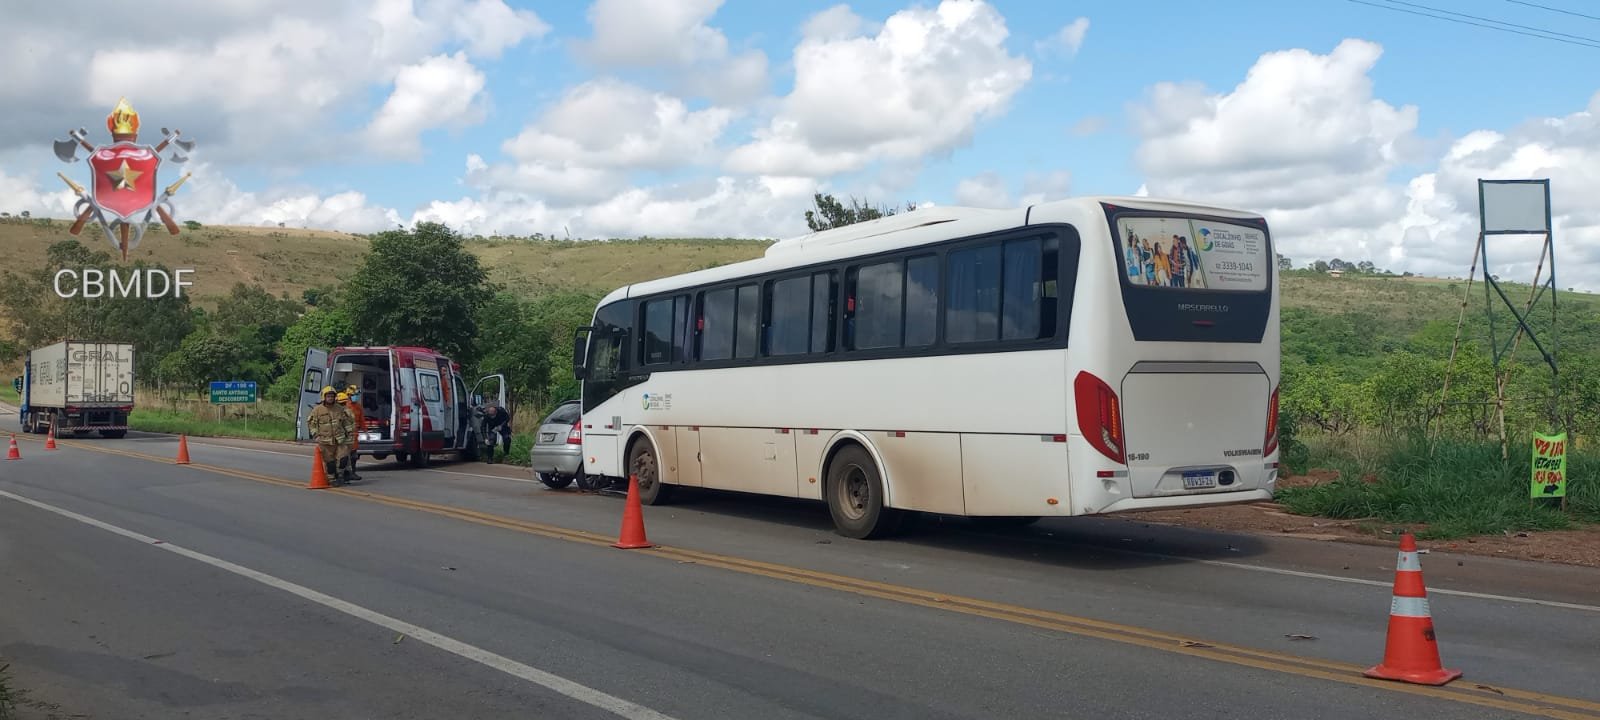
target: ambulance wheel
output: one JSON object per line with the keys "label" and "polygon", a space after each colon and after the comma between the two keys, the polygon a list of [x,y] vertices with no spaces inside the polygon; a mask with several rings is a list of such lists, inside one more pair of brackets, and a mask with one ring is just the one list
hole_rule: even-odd
{"label": "ambulance wheel", "polygon": [[425,468],[429,465],[429,453],[425,451],[419,451],[410,455],[410,465],[414,468],[420,469]]}

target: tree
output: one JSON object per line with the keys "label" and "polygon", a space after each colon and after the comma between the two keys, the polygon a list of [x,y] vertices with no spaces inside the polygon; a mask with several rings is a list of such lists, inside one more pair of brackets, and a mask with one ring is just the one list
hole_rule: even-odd
{"label": "tree", "polygon": [[475,357],[479,312],[493,295],[486,270],[465,247],[463,238],[442,223],[422,222],[409,231],[403,229],[380,232],[371,241],[370,252],[345,289],[345,303],[357,338],[376,344],[415,344],[433,348],[469,365]]}
{"label": "tree", "polygon": [[129,267],[118,266],[105,251],[91,250],[74,238],[49,245],[43,268],[19,273],[7,272],[0,279],[0,306],[11,323],[11,339],[22,349],[30,349],[68,338],[132,343],[145,362],[135,362],[136,379],[147,384],[158,377],[161,357],[177,349],[182,340],[192,332],[196,315],[188,298],[169,293],[164,298],[83,297],[81,293],[69,298],[59,297],[54,286],[57,270],[114,269],[123,277],[149,269],[170,270],[163,265],[137,261]]}
{"label": "tree", "polygon": [[500,373],[506,377],[508,412],[515,414],[517,408],[523,401],[536,398],[550,383],[550,339],[548,330],[539,324],[531,311],[530,304],[508,292],[498,292],[481,308],[479,326],[483,329],[478,338],[479,368],[483,374]]}
{"label": "tree", "polygon": [[229,296],[220,300],[211,321],[212,327],[218,334],[234,339],[242,349],[243,361],[237,379],[269,383],[275,377],[278,364],[275,349],[288,328],[296,323],[303,308],[299,303],[282,298],[276,298],[259,286],[236,283]]}
{"label": "tree", "polygon": [[[879,205],[875,207],[851,198],[849,207],[845,206],[831,194],[814,193],[814,208],[805,212],[805,220],[812,231],[821,231],[895,215],[900,211],[896,208]],[[915,210],[915,203],[907,203],[906,212]]]}
{"label": "tree", "polygon": [[300,316],[282,335],[275,349],[277,364],[275,374],[276,378],[266,392],[269,399],[287,402],[295,401],[299,394],[305,353],[308,348],[328,349],[353,342],[355,334],[347,309],[336,306],[322,306],[314,308]]}
{"label": "tree", "polygon": [[1313,270],[1318,273],[1326,273],[1330,271],[1330,266],[1328,262],[1321,260],[1317,260],[1312,265]]}
{"label": "tree", "polygon": [[233,338],[220,335],[208,328],[200,328],[184,339],[177,351],[169,354],[161,361],[161,373],[164,378],[179,385],[197,390],[214,380],[232,380],[245,358],[245,349]]}

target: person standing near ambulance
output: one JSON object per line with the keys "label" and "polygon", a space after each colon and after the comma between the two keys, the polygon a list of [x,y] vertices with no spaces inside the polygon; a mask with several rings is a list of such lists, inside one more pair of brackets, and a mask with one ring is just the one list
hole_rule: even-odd
{"label": "person standing near ambulance", "polygon": [[332,386],[325,386],[322,390],[322,401],[311,412],[307,422],[307,428],[310,435],[319,445],[322,455],[325,471],[333,485],[344,485],[347,479],[345,471],[350,453],[354,426],[352,417],[347,408],[338,403],[337,392]]}
{"label": "person standing near ambulance", "polygon": [[351,481],[360,481],[360,476],[356,474],[355,469],[358,459],[359,437],[364,427],[364,412],[358,400],[359,389],[354,385],[349,385],[344,392],[339,394],[336,399],[346,407],[352,418],[353,428],[351,439],[351,451],[348,461],[350,477]]}

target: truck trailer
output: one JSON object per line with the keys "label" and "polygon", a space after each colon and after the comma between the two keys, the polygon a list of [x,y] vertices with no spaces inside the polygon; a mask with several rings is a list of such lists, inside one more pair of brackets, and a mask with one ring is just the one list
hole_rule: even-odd
{"label": "truck trailer", "polygon": [[129,415],[134,405],[134,346],[126,343],[67,340],[29,351],[25,359],[20,415],[23,432],[43,435],[53,429],[58,437],[64,434],[85,435],[97,431],[105,438],[119,438],[126,435]]}

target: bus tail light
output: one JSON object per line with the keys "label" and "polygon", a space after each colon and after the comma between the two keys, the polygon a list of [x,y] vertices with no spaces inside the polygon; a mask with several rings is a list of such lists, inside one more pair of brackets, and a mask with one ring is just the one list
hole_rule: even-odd
{"label": "bus tail light", "polygon": [[1079,372],[1074,383],[1075,402],[1080,429],[1091,445],[1103,455],[1120,464],[1125,464],[1124,441],[1119,399],[1110,386],[1089,372]]}
{"label": "bus tail light", "polygon": [[1264,441],[1263,456],[1269,456],[1278,449],[1279,390],[1275,388],[1271,395],[1269,402],[1269,411]]}
{"label": "bus tail light", "polygon": [[580,423],[574,423],[566,439],[566,444],[573,445],[582,445],[582,433]]}

